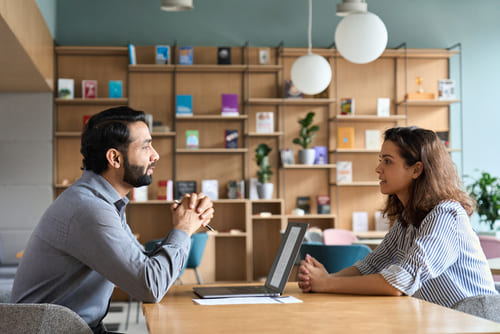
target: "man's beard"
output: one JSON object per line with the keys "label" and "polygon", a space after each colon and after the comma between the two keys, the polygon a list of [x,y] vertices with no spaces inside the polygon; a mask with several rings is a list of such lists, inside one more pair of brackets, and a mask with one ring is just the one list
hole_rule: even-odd
{"label": "man's beard", "polygon": [[139,187],[151,184],[152,182],[152,175],[148,175],[147,173],[148,169],[156,164],[154,162],[147,167],[145,173],[143,167],[138,165],[131,165],[126,154],[124,154],[124,174],[123,181],[135,187]]}

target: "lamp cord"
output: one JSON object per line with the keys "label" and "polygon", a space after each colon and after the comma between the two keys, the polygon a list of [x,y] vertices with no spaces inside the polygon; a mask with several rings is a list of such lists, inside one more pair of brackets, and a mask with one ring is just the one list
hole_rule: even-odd
{"label": "lamp cord", "polygon": [[309,7],[308,26],[308,54],[312,54],[311,50],[312,48],[311,36],[312,32],[312,0],[309,0]]}

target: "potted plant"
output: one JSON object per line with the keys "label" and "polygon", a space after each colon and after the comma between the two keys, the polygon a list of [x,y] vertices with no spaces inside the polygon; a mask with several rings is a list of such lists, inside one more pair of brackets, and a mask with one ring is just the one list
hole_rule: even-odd
{"label": "potted plant", "polygon": [[468,187],[469,194],[477,201],[477,212],[480,218],[480,221],[488,223],[491,230],[495,232],[495,223],[500,217],[500,180],[496,177],[492,177],[488,172],[482,172],[480,178],[476,180],[470,185]]}
{"label": "potted plant", "polygon": [[320,128],[316,125],[312,125],[315,114],[314,112],[309,112],[303,119],[299,119],[298,123],[301,125],[299,136],[293,139],[293,143],[298,145],[302,147],[302,149],[298,151],[299,163],[304,164],[314,164],[315,150],[309,147],[315,134]]}
{"label": "potted plant", "polygon": [[273,173],[269,164],[269,156],[268,156],[272,149],[267,145],[262,143],[260,143],[255,151],[256,153],[256,161],[259,168],[258,173],[257,171],[258,176],[257,191],[260,199],[271,199],[273,194],[273,185],[270,181],[270,177]]}

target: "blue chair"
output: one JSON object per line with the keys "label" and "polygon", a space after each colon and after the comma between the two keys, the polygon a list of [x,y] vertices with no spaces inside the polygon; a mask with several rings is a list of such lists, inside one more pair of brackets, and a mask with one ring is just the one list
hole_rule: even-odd
{"label": "blue chair", "polygon": [[300,250],[300,258],[304,259],[307,253],[308,254],[315,258],[325,266],[326,270],[330,273],[334,273],[353,265],[357,261],[365,258],[372,250],[367,246],[362,244],[344,245],[328,245],[312,243],[303,243]]}

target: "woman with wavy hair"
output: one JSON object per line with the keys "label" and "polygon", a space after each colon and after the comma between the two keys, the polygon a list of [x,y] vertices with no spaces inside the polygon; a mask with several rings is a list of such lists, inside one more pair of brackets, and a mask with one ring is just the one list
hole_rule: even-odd
{"label": "woman with wavy hair", "polygon": [[390,219],[391,227],[381,244],[364,259],[334,274],[328,274],[322,264],[308,254],[301,264],[299,271],[299,287],[305,292],[322,292],[395,296],[408,295],[448,307],[467,297],[489,294],[497,294],[489,267],[477,236],[470,226],[469,217],[474,211],[474,202],[462,188],[451,158],[435,132],[415,127],[399,127],[386,130],[376,170],[380,181],[380,191],[388,196],[383,212]]}

